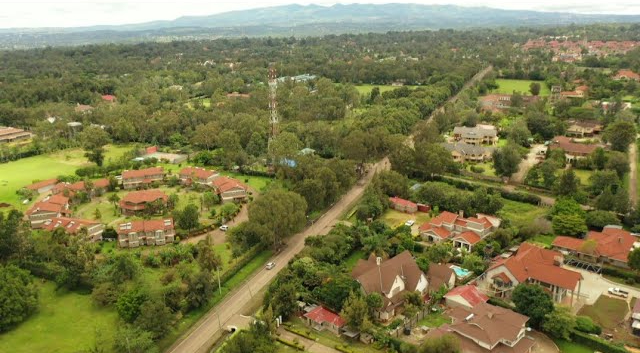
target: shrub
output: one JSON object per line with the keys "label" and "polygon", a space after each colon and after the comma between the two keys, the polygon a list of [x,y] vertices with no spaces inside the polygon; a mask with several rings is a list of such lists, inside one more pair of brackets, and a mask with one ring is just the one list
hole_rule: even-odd
{"label": "shrub", "polygon": [[584,345],[594,349],[594,351],[599,351],[605,353],[629,353],[623,346],[616,345],[606,341],[598,337],[595,337],[589,334],[573,330],[572,335],[572,340],[576,343]]}
{"label": "shrub", "polygon": [[596,334],[598,335],[602,332],[601,327],[594,323],[592,319],[590,317],[586,316],[577,316],[576,319],[576,324],[575,329],[582,332],[590,334]]}
{"label": "shrub", "polygon": [[353,353],[354,351],[349,348],[349,347],[345,345],[341,345],[337,344],[339,345],[335,345],[335,349],[341,352],[346,353]]}
{"label": "shrub", "polygon": [[304,351],[305,347],[297,342],[291,342],[280,337],[277,337],[276,340],[281,343],[288,346],[300,351]]}
{"label": "shrub", "polygon": [[303,337],[311,340],[315,340],[315,336],[314,338],[308,331],[302,330],[292,326],[285,326],[285,330],[286,330],[293,333]]}
{"label": "shrub", "polygon": [[480,174],[484,172],[485,170],[485,169],[479,166],[476,166],[474,165],[470,167],[470,170],[475,173]]}

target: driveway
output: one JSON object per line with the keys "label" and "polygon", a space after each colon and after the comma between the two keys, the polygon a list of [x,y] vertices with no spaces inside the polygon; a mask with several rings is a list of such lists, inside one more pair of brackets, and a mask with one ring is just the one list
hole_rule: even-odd
{"label": "driveway", "polygon": [[533,348],[532,353],[555,353],[559,352],[559,349],[555,343],[546,335],[540,332],[536,331],[530,331],[527,335],[535,340],[536,344]]}
{"label": "driveway", "polygon": [[281,338],[291,342],[295,339],[301,344],[305,347],[305,352],[318,353],[340,353],[339,351],[331,347],[326,346],[316,341],[308,339],[304,337],[295,334],[280,328],[278,332]]}
{"label": "driveway", "polygon": [[587,304],[591,305],[597,300],[600,295],[608,293],[608,288],[613,287],[617,287],[629,292],[630,294],[627,299],[630,301],[632,297],[640,298],[640,290],[636,288],[613,282],[605,278],[598,274],[592,272],[569,266],[564,266],[568,269],[581,273],[583,277],[581,288],[581,297],[574,306],[574,312],[577,312],[583,305]]}
{"label": "driveway", "polygon": [[538,161],[536,158],[540,152],[545,150],[547,148],[542,144],[536,144],[532,145],[526,158],[522,160],[519,166],[518,172],[511,177],[512,181],[519,183],[523,183],[524,180],[528,172],[532,167],[536,165]]}

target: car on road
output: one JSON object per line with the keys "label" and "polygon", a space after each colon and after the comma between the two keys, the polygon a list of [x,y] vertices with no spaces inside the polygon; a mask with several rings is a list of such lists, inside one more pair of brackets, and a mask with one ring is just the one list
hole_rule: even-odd
{"label": "car on road", "polygon": [[629,294],[627,291],[622,290],[619,288],[609,288],[608,291],[610,294],[624,298],[627,298]]}
{"label": "car on road", "polygon": [[266,264],[265,268],[266,270],[270,270],[274,268],[275,266],[275,262],[270,262]]}
{"label": "car on road", "polygon": [[405,226],[411,227],[412,226],[415,224],[415,220],[409,220],[405,222]]}
{"label": "car on road", "polygon": [[227,231],[229,228],[229,226],[227,225],[223,225],[218,228],[222,231]]}

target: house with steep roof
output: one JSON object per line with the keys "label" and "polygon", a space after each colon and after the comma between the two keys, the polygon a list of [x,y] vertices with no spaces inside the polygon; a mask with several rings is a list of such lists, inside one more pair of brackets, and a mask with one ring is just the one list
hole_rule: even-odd
{"label": "house with steep roof", "polygon": [[82,230],[86,231],[86,239],[93,241],[102,241],[102,234],[104,230],[104,224],[94,221],[74,218],[60,217],[55,217],[45,221],[42,226],[42,229],[49,231],[53,231],[60,228],[64,229],[67,234],[74,235],[78,235]]}
{"label": "house with steep roof", "polygon": [[149,168],[135,170],[127,170],[122,173],[122,184],[124,189],[134,189],[144,187],[149,185],[154,182],[162,182],[164,178],[165,173],[163,167],[153,167]]}
{"label": "house with steep roof", "polygon": [[224,202],[232,201],[237,202],[241,201],[247,198],[248,187],[242,183],[235,179],[224,176],[220,176],[212,180],[212,185],[216,192],[220,197],[223,203]]}
{"label": "house with steep roof", "polygon": [[55,179],[42,180],[44,181],[37,182],[27,186],[25,188],[29,190],[34,191],[40,194],[45,193],[52,190],[58,181],[58,179],[54,178]]}
{"label": "house with steep roof", "polygon": [[459,341],[461,351],[467,353],[486,353],[490,352],[501,353],[531,353],[535,344],[534,339],[526,335],[527,329],[526,325],[529,319],[528,317],[507,309],[485,303],[480,303],[470,309],[458,307],[451,309],[447,313],[452,320],[452,324],[446,324],[436,329],[432,330],[426,335],[426,339],[434,339],[446,334],[453,334]]}
{"label": "house with steep roof", "polygon": [[361,288],[365,294],[378,293],[382,295],[383,301],[383,307],[376,312],[376,316],[381,320],[385,321],[394,317],[398,310],[403,306],[405,293],[410,292],[418,292],[422,295],[426,294],[428,283],[426,275],[421,271],[411,253],[406,250],[392,258],[384,260],[379,257],[375,257],[373,254],[366,260],[359,259],[352,271],[351,275],[361,286]]}
{"label": "house with steep roof", "polygon": [[458,307],[462,307],[469,310],[481,303],[486,303],[490,297],[479,291],[475,285],[465,285],[454,288],[446,294],[444,297],[446,305],[451,308]]}
{"label": "house with steep roof", "polygon": [[472,162],[477,162],[481,163],[492,159],[493,147],[484,147],[486,146],[468,144],[464,142],[455,142],[453,143],[442,143],[443,147],[450,152],[454,161],[459,163]]}
{"label": "house with steep roof", "polygon": [[437,216],[433,218],[427,223],[423,224],[419,229],[420,234],[423,239],[428,242],[439,242],[447,240],[452,240],[455,248],[462,248],[471,251],[473,246],[500,227],[501,221],[498,217],[481,214],[477,214],[476,217],[463,218],[462,211],[458,214],[447,211],[443,211]]}
{"label": "house with steep roof", "polygon": [[493,146],[497,145],[498,141],[497,129],[491,125],[478,125],[474,127],[456,126],[454,129],[452,134],[455,141],[477,146],[482,145],[489,145]]}
{"label": "house with steep roof", "polygon": [[112,103],[116,102],[117,100],[116,96],[108,94],[101,96],[102,100],[107,102]]}
{"label": "house with steep roof", "polygon": [[494,260],[485,273],[479,277],[478,281],[483,289],[498,297],[508,298],[517,285],[522,283],[539,284],[547,291],[556,302],[563,302],[568,294],[572,295],[569,305],[573,305],[574,294],[580,295],[581,283],[583,278],[581,274],[563,267],[564,261],[563,255],[557,251],[545,249],[529,243],[522,243],[514,256],[506,258],[500,257]]}
{"label": "house with steep roof", "polygon": [[198,167],[186,167],[179,171],[179,176],[180,180],[183,185],[191,185],[195,184],[207,186],[212,186],[213,180],[220,176],[218,172]]}
{"label": "house with steep roof", "polygon": [[580,143],[574,142],[572,138],[567,137],[563,136],[555,136],[551,142],[548,147],[552,150],[556,149],[560,149],[564,151],[566,159],[568,163],[578,159],[582,159],[587,157],[600,146],[595,144],[590,144]]}
{"label": "house with steep roof", "polygon": [[169,197],[163,192],[156,189],[151,190],[147,190],[133,191],[124,196],[119,202],[119,205],[122,213],[126,215],[135,215],[144,212],[150,203],[159,202],[166,206]]}
{"label": "house with steep roof", "polygon": [[322,306],[318,306],[303,315],[308,325],[318,331],[328,330],[338,335],[340,334],[340,330],[346,325],[346,321],[338,314],[331,311],[327,309]]}
{"label": "house with steep roof", "polygon": [[409,213],[413,213],[417,212],[419,206],[415,203],[398,197],[390,197],[389,200],[392,209],[394,209],[401,212]]}
{"label": "house with steep roof", "polygon": [[145,245],[163,245],[174,242],[175,236],[174,222],[171,217],[166,219],[140,220],[119,224],[116,230],[118,237],[118,246],[126,248],[137,247]]}
{"label": "house with steep roof", "polygon": [[628,257],[629,253],[640,246],[640,242],[631,233],[616,226],[605,226],[601,232],[590,231],[584,239],[580,239],[564,236],[559,236],[555,238],[552,244],[553,248],[567,253],[576,256],[584,261],[603,264],[607,264],[623,268],[628,268]]}
{"label": "house with steep roof", "polygon": [[452,289],[455,285],[456,276],[454,271],[449,265],[443,264],[431,263],[429,267],[427,274],[428,287],[428,291],[431,292],[437,291],[441,288],[444,287],[448,289]]}

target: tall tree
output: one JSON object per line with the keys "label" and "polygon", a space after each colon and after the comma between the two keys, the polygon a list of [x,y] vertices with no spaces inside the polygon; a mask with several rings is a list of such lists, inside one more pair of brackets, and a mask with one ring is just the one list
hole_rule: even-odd
{"label": "tall tree", "polygon": [[188,204],[183,210],[179,212],[178,216],[177,223],[179,227],[186,230],[190,233],[192,229],[198,228],[199,224],[199,210],[197,206],[193,204]]}
{"label": "tall tree", "polygon": [[6,331],[12,327],[28,318],[38,308],[38,288],[33,284],[32,279],[28,272],[12,265],[0,266],[0,332]]}
{"label": "tall tree", "polygon": [[530,318],[529,322],[533,328],[542,328],[546,315],[552,312],[555,307],[551,298],[540,285],[524,284],[519,284],[512,293],[512,300],[516,307],[516,311]]}
{"label": "tall tree", "polygon": [[541,88],[541,87],[540,83],[536,82],[531,82],[529,89],[530,93],[534,96],[538,96],[540,92]]}
{"label": "tall tree", "polygon": [[302,228],[306,222],[306,216],[307,204],[303,197],[296,193],[279,189],[274,189],[268,191],[249,205],[249,222],[259,224],[268,230],[271,239],[265,239],[265,244],[270,244],[277,248],[281,243],[282,239],[287,238]]}
{"label": "tall tree", "polygon": [[605,130],[603,137],[607,142],[611,143],[612,149],[616,151],[625,152],[628,150],[629,145],[635,141],[637,134],[635,124],[631,122],[623,120],[617,120],[608,126]]}
{"label": "tall tree", "polygon": [[368,328],[370,324],[369,317],[369,308],[365,299],[358,292],[351,292],[344,305],[342,310],[341,315],[345,320],[348,327],[357,331],[362,331]]}
{"label": "tall tree", "polygon": [[521,162],[521,157],[518,151],[518,146],[514,144],[509,144],[493,151],[493,165],[495,170],[498,175],[509,178],[518,171],[520,162]]}
{"label": "tall tree", "polygon": [[79,140],[86,151],[87,151],[85,155],[90,161],[96,163],[98,166],[102,166],[104,159],[104,146],[111,141],[109,134],[100,127],[90,126],[78,135]]}

